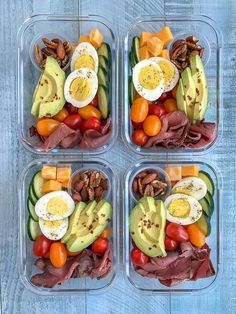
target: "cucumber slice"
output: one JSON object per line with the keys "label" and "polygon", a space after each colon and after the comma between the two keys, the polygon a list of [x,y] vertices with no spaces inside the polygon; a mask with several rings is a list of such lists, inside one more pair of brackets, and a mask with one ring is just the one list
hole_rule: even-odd
{"label": "cucumber slice", "polygon": [[38,217],[35,212],[35,207],[32,203],[29,197],[28,197],[27,201],[27,205],[28,211],[31,217],[34,221],[38,222]]}
{"label": "cucumber slice", "polygon": [[139,52],[139,46],[140,48],[139,41],[139,37],[135,36],[133,39],[132,47],[136,63],[138,63],[140,61]]}
{"label": "cucumber slice", "polygon": [[213,181],[209,174],[204,171],[200,171],[199,174],[199,178],[200,178],[206,183],[208,192],[209,192],[212,197],[213,197],[215,189]]}
{"label": "cucumber slice", "polygon": [[35,206],[36,203],[38,199],[36,197],[33,191],[32,184],[32,182],[29,187],[29,198],[32,204]]}
{"label": "cucumber slice", "polygon": [[200,205],[201,203],[202,209],[208,217],[211,217],[212,213],[210,205],[206,199],[204,198],[200,200],[199,201]]}
{"label": "cucumber slice", "polygon": [[133,50],[132,48],[129,54],[129,58],[131,69],[132,70],[136,64],[136,63],[134,55]]}
{"label": "cucumber slice", "polygon": [[205,198],[209,204],[209,205],[211,209],[212,214],[214,210],[214,202],[212,197],[210,193],[207,191],[207,195],[206,193]]}
{"label": "cucumber slice", "polygon": [[97,49],[98,56],[103,56],[109,61],[111,58],[111,51],[110,46],[106,43],[102,43],[101,47]]}
{"label": "cucumber slice", "polygon": [[35,241],[38,236],[42,234],[41,229],[40,231],[39,223],[35,221],[29,216],[28,218],[27,227],[28,237],[29,235],[30,240]]}
{"label": "cucumber slice", "polygon": [[45,179],[43,179],[41,175],[41,171],[40,171],[38,172],[34,175],[34,176],[32,180],[32,186],[33,192],[37,199],[38,199],[43,196],[42,187],[45,181]]}
{"label": "cucumber slice", "polygon": [[98,84],[101,85],[106,86],[104,87],[108,88],[108,76],[105,70],[101,67],[99,67],[98,72]]}
{"label": "cucumber slice", "polygon": [[109,94],[105,86],[99,85],[98,90],[98,107],[101,113],[103,119],[106,119],[108,117],[109,111]]}
{"label": "cucumber slice", "polygon": [[103,69],[108,73],[109,71],[109,63],[106,57],[102,56],[97,57],[99,58],[99,66]]}
{"label": "cucumber slice", "polygon": [[211,232],[211,225],[208,217],[203,213],[197,222],[196,222],[199,228],[203,233],[205,236],[209,236]]}
{"label": "cucumber slice", "polygon": [[132,105],[134,98],[135,89],[133,84],[132,77],[131,75],[129,78],[129,97],[130,105]]}

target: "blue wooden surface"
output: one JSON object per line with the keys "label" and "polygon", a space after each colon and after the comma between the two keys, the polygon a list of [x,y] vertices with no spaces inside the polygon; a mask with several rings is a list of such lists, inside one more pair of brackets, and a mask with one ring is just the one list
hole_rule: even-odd
{"label": "blue wooden surface", "polygon": [[[196,314],[227,313],[236,313],[236,252],[235,229],[236,217],[235,182],[236,172],[235,168],[236,118],[236,78],[235,74],[236,64],[236,3],[232,0],[217,0],[213,1],[197,0],[174,1],[114,0],[75,1],[65,0],[20,0],[2,0],[0,8],[0,41],[0,93],[1,97],[0,116],[0,141],[1,145],[0,156],[1,165],[0,170],[0,216],[1,256],[0,260],[1,282],[1,308],[3,313],[105,313],[191,313]],[[221,142],[208,158],[215,162],[222,171],[224,182],[224,189],[222,206],[223,218],[223,276],[217,288],[211,292],[204,293],[198,296],[143,296],[131,290],[126,284],[120,271],[113,286],[106,294],[97,296],[83,295],[71,297],[40,297],[31,293],[24,288],[19,279],[17,267],[18,252],[17,235],[17,180],[19,173],[31,158],[30,154],[25,152],[17,138],[16,94],[15,90],[16,72],[16,32],[21,23],[29,16],[38,13],[95,14],[104,15],[113,22],[121,36],[132,17],[144,14],[154,14],[158,15],[182,13],[187,15],[205,14],[216,20],[224,36],[223,76],[222,87],[224,102],[224,136]],[[120,173],[120,178],[129,163],[138,158],[126,150],[120,139],[115,148],[103,156],[107,160],[113,161]]]}

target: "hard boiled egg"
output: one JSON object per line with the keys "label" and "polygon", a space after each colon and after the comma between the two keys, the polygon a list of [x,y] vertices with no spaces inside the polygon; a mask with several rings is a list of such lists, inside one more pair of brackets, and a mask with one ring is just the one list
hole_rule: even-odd
{"label": "hard boiled egg", "polygon": [[66,100],[74,106],[80,108],[81,108],[87,105],[92,101],[96,94],[98,89],[98,79],[97,75],[94,70],[87,68],[81,68],[72,72],[67,78],[65,82],[64,89],[64,93]]}
{"label": "hard boiled egg", "polygon": [[164,204],[166,208],[166,219],[170,222],[174,222],[183,225],[187,225],[195,223],[201,216],[202,214],[202,207],[200,203],[194,198],[185,194],[182,194],[178,193],[180,194],[175,194],[171,195],[165,200]]}
{"label": "hard boiled egg", "polygon": [[67,192],[63,191],[56,191],[54,192],[48,193],[40,198],[37,202],[35,206],[35,211],[38,217],[48,221],[54,221],[63,219],[69,216],[73,213],[75,206],[74,202],[70,195]]}
{"label": "hard boiled egg", "polygon": [[180,193],[188,195],[193,197],[197,200],[199,200],[203,198],[206,195],[207,191],[207,187],[204,181],[201,179],[197,177],[188,177],[181,180],[175,184],[172,190],[172,194],[175,193]]}
{"label": "hard boiled egg", "polygon": [[97,74],[98,68],[98,55],[96,50],[91,44],[86,42],[83,42],[78,45],[73,53],[71,61],[71,71],[82,68],[88,68],[94,70]]}
{"label": "hard boiled egg", "polygon": [[44,220],[40,218],[39,219],[39,226],[42,232],[48,239],[53,240],[58,240],[62,238],[65,234],[68,228],[68,218],[62,219],[63,220],[50,221]]}
{"label": "hard boiled egg", "polygon": [[167,92],[171,90],[175,87],[178,82],[179,78],[179,72],[175,65],[170,61],[164,58],[160,57],[155,57],[148,59],[151,60],[158,64],[163,74],[164,78],[164,92]]}
{"label": "hard boiled egg", "polygon": [[142,62],[137,63],[133,69],[133,73],[132,78],[134,86],[138,94],[147,100],[152,101],[153,101],[159,98],[164,91],[164,77],[161,69],[157,63],[149,59],[145,60],[140,61]]}

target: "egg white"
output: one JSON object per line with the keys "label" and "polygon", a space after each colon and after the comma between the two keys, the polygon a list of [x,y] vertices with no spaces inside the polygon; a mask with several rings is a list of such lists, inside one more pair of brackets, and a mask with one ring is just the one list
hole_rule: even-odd
{"label": "egg white", "polygon": [[[157,63],[149,59],[145,59],[136,64],[133,70],[132,78],[134,86],[138,94],[147,100],[152,101],[157,100],[161,95],[164,91],[164,77],[162,72],[160,68],[157,64]],[[159,73],[161,78],[160,83],[155,89],[147,89],[142,86],[139,81],[139,74],[140,70],[144,67],[148,66],[150,65],[154,66],[157,69]]]}
{"label": "egg white", "polygon": [[92,45],[92,44],[85,42],[81,42],[76,48],[73,53],[72,55],[71,62],[71,71],[74,71],[75,69],[75,64],[77,59],[82,55],[89,55],[93,58],[95,65],[95,71],[97,74],[98,68],[98,55],[96,50]]}
{"label": "egg white", "polygon": [[[204,181],[201,179],[197,177],[187,177],[177,182],[174,186],[172,190],[173,194],[174,193],[175,188],[179,187],[184,188],[188,187],[188,189],[192,194],[191,196],[193,197],[197,200],[204,198],[207,192],[207,187]],[[184,193],[182,190],[181,193]]]}
{"label": "egg white", "polygon": [[[201,217],[202,213],[202,207],[200,203],[194,198],[190,196],[184,194],[178,193],[180,194],[173,194],[166,198],[166,199],[164,203],[166,210],[166,219],[170,222],[179,223],[177,224],[186,225],[192,224],[194,223]],[[176,200],[174,199],[184,199],[189,203],[190,207],[190,211],[188,217],[184,218],[179,217],[175,217],[173,216],[169,213],[168,208],[172,200]]]}
{"label": "egg white", "polygon": [[[64,95],[67,101],[73,105],[74,106],[80,108],[84,107],[90,103],[94,98],[97,92],[98,88],[98,78],[96,72],[88,68],[80,68],[70,73],[65,82],[64,89]],[[79,77],[80,77],[88,79],[90,83],[91,90],[90,94],[88,98],[82,101],[79,101],[73,98],[70,94],[69,89],[71,84],[74,79],[78,78]]]}
{"label": "egg white", "polygon": [[[35,209],[36,215],[44,220],[51,221],[60,220],[70,216],[73,212],[75,207],[75,204],[73,200],[69,194],[65,191],[54,191],[56,192],[51,192],[46,194],[40,198],[37,202],[35,206]],[[50,199],[55,197],[59,197],[61,198],[67,203],[68,207],[68,211],[64,214],[61,216],[57,215],[53,215],[47,212],[47,205]]]}
{"label": "egg white", "polygon": [[62,238],[65,234],[68,228],[69,223],[68,218],[63,219],[61,225],[53,228],[51,226],[51,228],[45,225],[45,223],[46,221],[40,218],[39,219],[39,226],[41,231],[45,236],[46,237],[51,240],[58,240]]}
{"label": "egg white", "polygon": [[164,92],[167,92],[173,89],[177,84],[179,80],[179,72],[176,66],[170,61],[164,58],[160,57],[153,57],[148,60],[151,60],[158,64],[158,63],[162,61],[170,64],[174,70],[174,75],[171,81],[172,82],[170,82],[164,86]]}

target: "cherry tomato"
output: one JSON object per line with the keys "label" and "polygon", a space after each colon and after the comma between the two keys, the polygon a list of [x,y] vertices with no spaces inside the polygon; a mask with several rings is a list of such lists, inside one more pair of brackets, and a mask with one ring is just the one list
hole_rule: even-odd
{"label": "cherry tomato", "polygon": [[148,139],[148,136],[147,135],[143,130],[139,129],[137,130],[135,130],[132,134],[132,139],[133,143],[134,143],[138,146],[144,146],[146,143]]}
{"label": "cherry tomato", "polygon": [[141,265],[140,266],[147,264],[147,263],[149,259],[149,257],[144,253],[142,251],[135,247],[136,248],[133,248],[130,254],[131,256],[132,261],[137,265]]}
{"label": "cherry tomato", "polygon": [[137,123],[132,121],[133,128],[136,129],[143,129],[143,122]]}
{"label": "cherry tomato", "polygon": [[171,97],[171,92],[166,92],[162,93],[162,94],[158,99],[158,100],[163,101],[164,101],[169,98]]}
{"label": "cherry tomato", "polygon": [[176,95],[178,86],[178,84],[172,89],[171,93],[173,98],[176,99]]}
{"label": "cherry tomato", "polygon": [[60,242],[54,242],[51,244],[50,251],[50,260],[53,266],[57,268],[63,267],[66,262],[67,258],[67,252],[66,248],[64,244]]}
{"label": "cherry tomato", "polygon": [[91,105],[95,107],[99,106],[98,105],[98,96],[96,95],[92,101],[90,102],[90,106]]}
{"label": "cherry tomato", "polygon": [[67,250],[67,256],[75,256],[79,255],[82,251],[75,252],[71,252]]}
{"label": "cherry tomato", "polygon": [[161,128],[161,122],[159,118],[155,115],[149,115],[145,120],[143,124],[143,128],[145,133],[149,136],[155,136],[160,132]]}
{"label": "cherry tomato", "polygon": [[39,256],[41,257],[43,256],[49,251],[52,241],[47,238],[43,235],[40,235],[35,241],[33,245],[33,252],[35,256]]}
{"label": "cherry tomato", "polygon": [[92,117],[82,122],[82,125],[81,130],[83,133],[87,130],[89,129],[93,129],[99,131],[101,130],[101,124],[100,120],[94,117]]}
{"label": "cherry tomato", "polygon": [[143,122],[146,118],[148,114],[149,106],[149,104],[147,100],[143,98],[139,97],[141,98],[135,99],[131,107],[130,113],[131,119],[134,122],[138,123]]}
{"label": "cherry tomato", "polygon": [[70,115],[63,121],[66,125],[72,129],[78,129],[80,128],[82,124],[82,120],[80,115],[78,114],[72,114]]}
{"label": "cherry tomato", "polygon": [[206,242],[206,238],[205,236],[201,231],[197,225],[198,224],[192,224],[187,226],[187,231],[189,238],[190,242],[194,245],[198,247],[202,247],[205,243]]}
{"label": "cherry tomato", "polygon": [[176,100],[172,98],[170,98],[164,101],[164,106],[166,110],[167,113],[172,112],[177,110]]}
{"label": "cherry tomato", "polygon": [[167,251],[171,251],[176,249],[178,246],[178,242],[173,239],[169,238],[171,237],[166,236],[165,241],[165,248]]}
{"label": "cherry tomato", "polygon": [[179,242],[184,242],[188,240],[189,238],[188,232],[186,230],[182,225],[175,223],[169,223],[167,227],[166,228],[166,234],[172,239]]}
{"label": "cherry tomato", "polygon": [[48,118],[46,118],[38,121],[36,127],[38,133],[42,136],[46,137],[51,135],[57,128],[60,124],[60,122],[56,120]]}
{"label": "cherry tomato", "polygon": [[104,254],[108,247],[109,243],[109,242],[106,238],[100,237],[94,241],[91,248],[94,253],[100,254]]}
{"label": "cherry tomato", "polygon": [[43,256],[44,258],[49,259],[50,259],[50,250],[45,254]]}
{"label": "cherry tomato", "polygon": [[159,117],[159,118],[165,114],[166,114],[166,110],[164,106],[159,104],[150,104],[149,107],[149,115],[155,115]]}
{"label": "cherry tomato", "polygon": [[79,115],[83,118],[82,119],[86,120],[92,117],[94,117],[100,120],[101,118],[101,114],[99,110],[95,107],[91,105],[88,105],[82,108],[79,108],[78,111]]}
{"label": "cherry tomato", "polygon": [[68,111],[64,108],[62,108],[53,118],[58,121],[61,122],[63,122],[69,115]]}
{"label": "cherry tomato", "polygon": [[65,107],[69,113],[70,114],[77,114],[78,112],[78,108],[74,106],[68,102],[65,104]]}
{"label": "cherry tomato", "polygon": [[109,228],[105,228],[102,234],[101,235],[102,238],[109,238],[110,234],[110,232]]}

